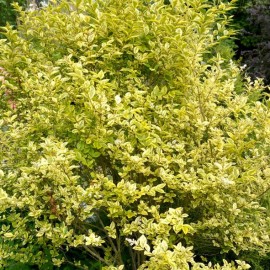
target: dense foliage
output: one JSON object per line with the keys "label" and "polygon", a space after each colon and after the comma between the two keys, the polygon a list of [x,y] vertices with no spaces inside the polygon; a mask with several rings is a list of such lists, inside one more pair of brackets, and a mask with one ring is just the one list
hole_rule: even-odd
{"label": "dense foliage", "polygon": [[239,32],[237,43],[238,47],[238,57],[240,57],[242,64],[246,64],[248,74],[254,79],[257,77],[263,78],[268,85],[270,81],[270,23],[269,25],[270,17],[270,4],[269,0],[238,0],[237,3],[237,8],[235,11],[234,16],[235,16],[234,20]]}
{"label": "dense foliage", "polygon": [[[15,25],[17,24],[16,19],[16,14],[12,6],[12,3],[15,1],[9,0],[0,0],[0,26],[2,26],[6,25],[7,22],[11,24],[11,25]],[[26,0],[18,0],[15,2],[18,2],[22,6],[26,4]]]}
{"label": "dense foliage", "polygon": [[216,48],[232,33],[227,27],[229,20],[227,14],[232,5],[216,1],[210,4],[202,0],[172,0],[170,5],[164,5],[163,1],[89,0],[73,0],[31,12],[20,11],[20,24],[18,30],[7,27],[2,31],[6,38],[0,41],[1,90],[0,141],[0,212],[1,234],[0,247],[1,267],[37,266],[41,269],[51,269],[55,266],[76,269],[209,269],[248,269],[249,265],[239,259],[246,254],[257,252],[262,255],[269,251],[269,220],[266,209],[261,206],[265,203],[270,182],[269,156],[270,148],[270,112],[266,103],[262,103],[260,82],[239,82],[240,71],[234,63],[221,57]]}

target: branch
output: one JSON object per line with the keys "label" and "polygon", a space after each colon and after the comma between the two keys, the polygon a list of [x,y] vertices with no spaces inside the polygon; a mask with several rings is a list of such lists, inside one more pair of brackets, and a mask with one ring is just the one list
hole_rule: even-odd
{"label": "branch", "polygon": [[108,233],[105,228],[105,226],[103,222],[99,216],[100,215],[96,214],[100,223],[101,224],[103,228],[102,231],[104,231],[106,235],[107,239],[108,239],[116,255],[118,254],[117,248],[116,247],[111,238],[108,234]]}
{"label": "branch", "polygon": [[132,270],[137,270],[136,265],[136,263],[134,255],[133,250],[131,246],[128,247],[132,262]]}
{"label": "branch", "polygon": [[110,263],[109,263],[104,259],[97,253],[89,247],[88,247],[85,245],[83,245],[83,248],[88,252],[95,258],[99,260],[101,262],[102,262],[108,266],[110,266]]}

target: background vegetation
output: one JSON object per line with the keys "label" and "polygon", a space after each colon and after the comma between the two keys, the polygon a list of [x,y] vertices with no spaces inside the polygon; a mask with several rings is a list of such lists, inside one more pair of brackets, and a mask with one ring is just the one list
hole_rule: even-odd
{"label": "background vegetation", "polygon": [[[12,8],[12,3],[15,1],[9,0],[0,0],[0,15],[1,13],[0,20],[0,26],[3,26],[7,24],[5,23],[8,23],[12,25],[17,25],[16,17],[16,13],[13,7]],[[18,2],[20,5],[25,6],[26,4],[26,0],[19,0],[15,2]]]}
{"label": "background vegetation", "polygon": [[260,0],[250,1],[244,0],[246,1],[238,1],[238,8],[235,14],[235,21],[237,24],[240,31],[237,42],[238,46],[238,57],[241,57],[242,63],[246,65],[248,74],[254,79],[257,77],[264,78],[266,84],[270,84],[270,68],[269,70],[270,62],[270,30],[269,26],[270,14],[270,5],[269,1]]}

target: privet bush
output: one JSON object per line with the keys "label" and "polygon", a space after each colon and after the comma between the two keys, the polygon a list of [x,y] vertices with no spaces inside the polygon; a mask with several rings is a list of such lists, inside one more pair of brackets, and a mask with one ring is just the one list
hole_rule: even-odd
{"label": "privet bush", "polygon": [[247,80],[242,88],[236,87],[240,71],[233,63],[222,59],[219,54],[209,55],[211,50],[232,33],[227,29],[229,4],[218,3],[208,4],[202,0],[172,0],[170,5],[164,5],[163,1],[115,0],[78,0],[52,5],[45,9],[29,12],[20,11],[20,25],[18,30],[3,28],[6,39],[1,41],[0,51],[1,81],[1,131],[0,210],[1,234],[0,247],[1,267],[32,265],[44,270],[71,265],[71,269],[238,269],[248,269],[249,265],[239,260],[238,253],[257,251],[263,254],[269,250],[269,219],[260,201],[268,194],[270,180],[269,158],[270,146],[270,112],[266,104],[258,101],[262,87],[259,82],[251,83]]}

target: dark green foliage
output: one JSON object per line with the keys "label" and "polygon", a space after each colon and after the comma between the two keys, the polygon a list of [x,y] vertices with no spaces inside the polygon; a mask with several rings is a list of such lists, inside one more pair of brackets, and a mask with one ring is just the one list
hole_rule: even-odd
{"label": "dark green foliage", "polygon": [[[15,1],[11,0],[0,0],[0,26],[2,26],[6,25],[7,22],[12,25],[16,25],[17,24],[16,19],[16,13],[13,8],[12,3]],[[24,6],[25,4],[26,6],[26,0],[18,0],[14,2],[16,2],[20,5]]]}
{"label": "dark green foliage", "polygon": [[238,50],[237,57],[241,59],[242,63],[243,64],[247,65],[247,73],[254,79],[257,77],[263,78],[268,85],[270,82],[270,11],[270,5],[269,1],[259,0],[243,0],[237,2],[237,8],[234,13],[234,19],[235,27],[239,30],[238,39],[236,43],[238,46]]}

